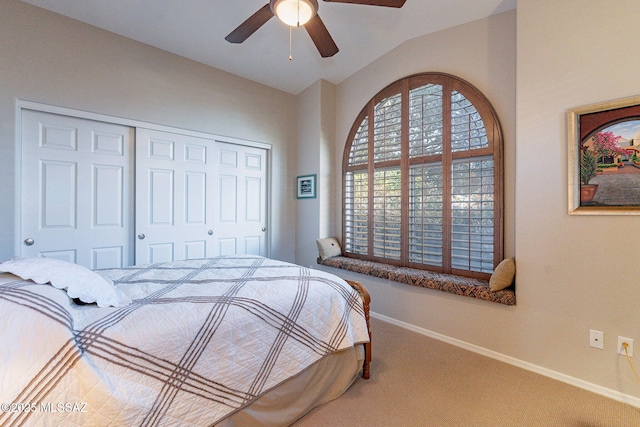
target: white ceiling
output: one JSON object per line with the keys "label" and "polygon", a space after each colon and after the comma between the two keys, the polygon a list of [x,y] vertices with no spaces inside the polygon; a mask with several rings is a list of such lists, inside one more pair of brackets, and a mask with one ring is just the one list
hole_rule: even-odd
{"label": "white ceiling", "polygon": [[401,9],[319,1],[319,14],[340,50],[333,58],[321,58],[304,28],[294,28],[292,32],[293,60],[289,61],[289,28],[274,17],[241,44],[230,44],[223,38],[258,9],[266,4],[268,0],[25,0],[23,1],[150,45],[292,94],[297,94],[321,78],[337,84],[389,51],[410,39],[516,8],[516,0],[408,0]]}

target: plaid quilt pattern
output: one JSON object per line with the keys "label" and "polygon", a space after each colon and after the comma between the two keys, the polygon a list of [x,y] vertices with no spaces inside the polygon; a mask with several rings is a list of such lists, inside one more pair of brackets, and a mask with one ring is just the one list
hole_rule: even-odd
{"label": "plaid quilt pattern", "polygon": [[0,359],[2,363],[0,370],[0,426],[38,425],[95,426],[123,425],[158,426],[162,425],[203,426],[213,425],[253,401],[267,391],[299,373],[324,356],[369,340],[360,295],[343,280],[324,272],[257,256],[232,256],[157,264],[100,271],[132,298],[132,304],[117,309],[75,305],[60,289],[21,280],[10,280],[0,284]]}

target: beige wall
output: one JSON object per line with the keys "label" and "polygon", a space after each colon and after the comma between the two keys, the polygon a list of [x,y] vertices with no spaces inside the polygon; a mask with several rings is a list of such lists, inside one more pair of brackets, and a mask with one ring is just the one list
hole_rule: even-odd
{"label": "beige wall", "polygon": [[[633,267],[625,262],[637,252],[638,242],[633,232],[640,218],[636,216],[597,216],[593,217],[568,215],[567,137],[566,112],[571,108],[640,94],[639,51],[640,29],[636,23],[640,12],[640,2],[633,0],[602,1],[598,0],[518,0],[517,86],[516,245],[518,275],[517,342],[514,355],[537,364],[628,395],[640,397],[640,389],[624,357],[616,354],[617,335],[632,338],[640,345],[640,284]],[[588,347],[589,328],[605,331],[605,350]]]}
{"label": "beige wall", "polygon": [[296,218],[291,208],[295,200],[293,188],[295,156],[294,133],[295,100],[293,96],[145,45],[14,0],[2,0],[0,4],[0,198],[0,261],[13,256],[20,238],[17,234],[16,202],[19,198],[14,177],[16,156],[16,101],[20,99],[220,135],[272,144],[272,257],[294,261],[295,232],[291,230]]}
{"label": "beige wall", "polygon": [[334,194],[335,182],[342,165],[334,163],[336,146],[335,139],[335,98],[336,86],[324,80],[319,80],[297,96],[298,105],[297,114],[297,137],[296,141],[297,159],[296,167],[298,176],[303,175],[316,174],[317,194],[316,199],[304,199],[296,200],[297,227],[296,232],[296,255],[295,262],[302,265],[315,267],[318,254],[316,239],[335,235],[335,219],[338,213],[336,209],[336,199]]}
{"label": "beige wall", "polygon": [[[509,307],[347,273],[343,276],[362,280],[370,287],[374,312],[450,342],[568,382],[640,406],[640,387],[624,357],[616,354],[617,335],[634,338],[640,346],[640,286],[632,266],[626,263],[639,246],[633,231],[639,219],[631,216],[568,216],[566,111],[572,107],[640,94],[638,42],[640,29],[635,22],[640,14],[640,3],[635,0],[596,1],[592,0],[518,0],[519,9],[406,42],[337,86],[336,130],[338,147],[335,162],[339,164],[349,128],[366,101],[387,84],[404,76],[423,71],[439,71],[455,74],[475,85],[488,97],[500,117],[505,137],[506,232],[506,255],[517,256],[517,306]],[[588,346],[589,328],[605,331],[605,350],[599,350]]]}

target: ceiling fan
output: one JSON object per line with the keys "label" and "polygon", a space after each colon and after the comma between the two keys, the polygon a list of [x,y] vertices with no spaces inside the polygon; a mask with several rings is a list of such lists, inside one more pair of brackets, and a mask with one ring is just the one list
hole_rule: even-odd
{"label": "ceiling fan", "polygon": [[[338,48],[318,14],[318,0],[270,0],[268,3],[251,16],[224,38],[231,43],[242,43],[275,15],[286,24],[292,27],[303,25],[322,57],[330,57],[338,53]],[[345,3],[399,8],[403,6],[406,0],[323,0],[327,2]]]}

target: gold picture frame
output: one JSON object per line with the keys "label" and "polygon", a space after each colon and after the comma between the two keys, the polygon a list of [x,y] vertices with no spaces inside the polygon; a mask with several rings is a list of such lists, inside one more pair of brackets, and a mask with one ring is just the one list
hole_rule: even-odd
{"label": "gold picture frame", "polygon": [[568,196],[569,214],[590,215],[640,215],[640,96],[626,98],[589,105],[569,110],[567,115],[568,137]]}

